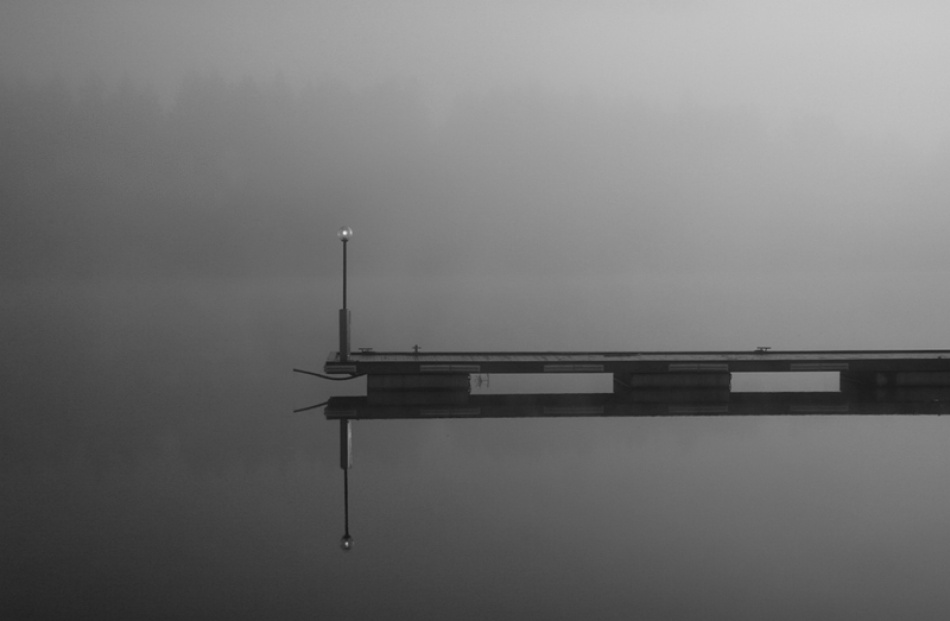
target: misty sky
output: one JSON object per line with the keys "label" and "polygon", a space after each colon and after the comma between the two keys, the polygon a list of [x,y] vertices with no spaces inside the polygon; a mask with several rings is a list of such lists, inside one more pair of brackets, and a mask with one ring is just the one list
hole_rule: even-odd
{"label": "misty sky", "polygon": [[232,78],[281,74],[295,83],[333,76],[362,87],[393,79],[418,81],[434,106],[443,106],[459,93],[517,85],[610,97],[632,96],[652,101],[738,106],[761,115],[767,122],[781,124],[798,115],[819,115],[850,129],[930,141],[949,129],[945,111],[950,101],[950,84],[944,70],[948,49],[945,33],[950,11],[943,3],[927,1],[683,2],[540,1],[456,3],[413,1],[380,6],[378,2],[251,2],[210,0],[203,3],[105,1],[6,3],[0,28],[2,66],[6,73],[60,74],[76,80],[94,72],[111,78],[129,75],[170,95],[186,73],[215,71]]}
{"label": "misty sky", "polygon": [[342,491],[335,424],[291,409],[364,390],[364,381],[328,383],[290,373],[293,367],[319,370],[335,343],[340,291],[338,226],[351,225],[350,284],[354,346],[390,350],[638,350],[947,348],[950,158],[949,5],[927,1],[744,2],[736,1],[293,2],[73,0],[0,4],[0,508],[0,607],[20,618],[288,618],[945,619],[948,615],[949,432],[943,418],[851,417],[632,420],[364,421],[355,425],[356,464],[351,476],[353,552],[341,553]]}

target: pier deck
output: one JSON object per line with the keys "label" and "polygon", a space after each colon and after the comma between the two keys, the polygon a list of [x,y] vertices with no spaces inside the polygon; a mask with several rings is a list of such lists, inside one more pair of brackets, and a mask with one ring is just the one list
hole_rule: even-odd
{"label": "pier deck", "polygon": [[447,373],[489,374],[600,373],[670,373],[833,372],[866,373],[929,372],[950,371],[950,350],[910,350],[798,351],[753,350],[749,351],[687,352],[387,352],[362,351],[350,353],[346,361],[341,361],[338,351],[331,353],[323,368],[327,374],[424,374]]}

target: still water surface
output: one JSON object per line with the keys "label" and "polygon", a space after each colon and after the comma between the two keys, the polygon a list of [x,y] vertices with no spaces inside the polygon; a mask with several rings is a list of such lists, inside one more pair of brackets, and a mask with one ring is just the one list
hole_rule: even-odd
{"label": "still water surface", "polygon": [[[10,287],[2,302],[9,385],[4,392],[4,582],[18,593],[12,604],[43,613],[94,609],[100,617],[363,618],[445,617],[450,618],[828,618],[946,618],[950,602],[943,578],[950,563],[949,427],[938,417],[724,418],[357,422],[351,488],[351,528],[357,547],[347,555],[337,548],[342,529],[342,477],[337,463],[337,427],[315,412],[293,416],[290,410],[339,394],[360,394],[364,379],[332,384],[290,373],[293,366],[318,370],[334,344],[338,281],[262,280],[23,284]],[[644,275],[625,278],[481,276],[458,279],[352,277],[353,345],[389,349],[692,349],[933,348],[950,346],[945,319],[950,300],[941,273]]]}

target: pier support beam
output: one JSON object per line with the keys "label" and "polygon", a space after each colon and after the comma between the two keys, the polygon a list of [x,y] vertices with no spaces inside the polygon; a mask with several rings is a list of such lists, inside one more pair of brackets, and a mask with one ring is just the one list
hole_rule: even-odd
{"label": "pier support beam", "polygon": [[614,393],[623,395],[633,401],[648,402],[687,401],[691,402],[728,401],[731,387],[731,374],[719,372],[711,373],[614,373]]}
{"label": "pier support beam", "polygon": [[880,401],[894,401],[898,402],[917,401],[931,401],[944,400],[950,397],[950,372],[936,371],[909,371],[905,372],[874,372],[866,373],[844,372],[840,374],[840,391],[853,398]]}
{"label": "pier support beam", "polygon": [[876,385],[876,377],[877,373],[869,373],[842,371],[839,375],[839,389],[841,393],[854,398],[861,396],[869,397],[873,392]]}
{"label": "pier support beam", "polygon": [[367,399],[370,404],[409,405],[465,405],[470,394],[470,376],[466,373],[440,373],[438,374],[371,374],[367,376]]}

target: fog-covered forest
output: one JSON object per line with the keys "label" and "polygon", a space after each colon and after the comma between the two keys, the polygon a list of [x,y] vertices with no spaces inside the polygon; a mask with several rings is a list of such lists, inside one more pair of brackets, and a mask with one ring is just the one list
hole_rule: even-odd
{"label": "fog-covered forest", "polygon": [[345,221],[357,227],[364,242],[357,259],[378,270],[419,272],[548,270],[556,273],[700,270],[932,268],[949,259],[941,232],[947,224],[949,149],[923,149],[893,138],[850,135],[829,119],[804,114],[777,126],[741,109],[682,103],[663,108],[628,99],[619,102],[526,87],[463,95],[437,110],[428,104],[422,88],[410,81],[395,81],[360,90],[333,79],[293,88],[278,76],[268,81],[196,74],[184,80],[171,103],[129,79],[110,85],[93,77],[75,87],[60,81],[5,80],[0,85],[3,212],[2,269],[4,277],[234,276],[311,274],[328,270],[337,252],[325,233]]}

